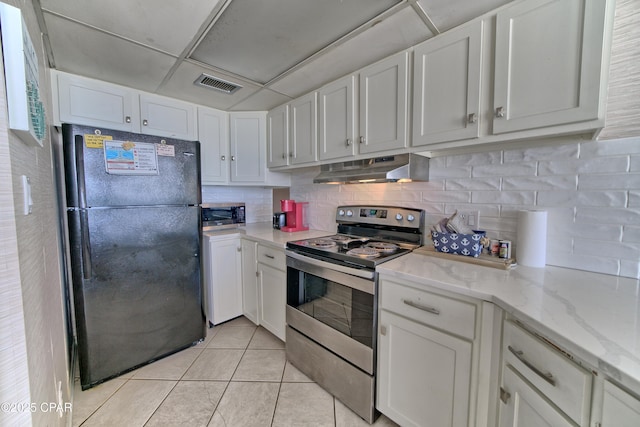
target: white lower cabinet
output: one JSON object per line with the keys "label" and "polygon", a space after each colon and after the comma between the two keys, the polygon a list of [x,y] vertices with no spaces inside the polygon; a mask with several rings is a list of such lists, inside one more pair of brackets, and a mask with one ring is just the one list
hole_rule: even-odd
{"label": "white lower cabinet", "polygon": [[516,373],[511,366],[508,366],[503,373],[503,390],[509,390],[508,392],[503,391],[502,395],[500,427],[573,427],[577,425],[572,422],[548,400],[540,393]]}
{"label": "white lower cabinet", "polygon": [[242,258],[241,262],[242,266],[242,303],[244,316],[256,324],[259,324],[258,313],[258,302],[257,259],[257,242],[246,239],[242,239],[241,243],[242,253]]}
{"label": "white lower cabinet", "polygon": [[500,427],[515,426],[575,426],[588,427],[590,422],[592,387],[593,378],[591,372],[571,360],[546,342],[529,332],[513,321],[508,320],[504,322],[503,337],[503,381],[500,391]]}
{"label": "white lower cabinet", "polygon": [[407,319],[381,309],[380,318],[381,331],[378,346],[379,361],[377,406],[380,411],[393,420],[403,426],[456,426],[463,427],[468,425],[470,380],[471,374],[472,346],[470,342]]}
{"label": "white lower cabinet", "polygon": [[379,327],[377,357],[377,393],[376,408],[392,420],[403,426],[416,426],[461,427],[493,425],[494,414],[488,415],[496,404],[496,398],[490,398],[491,379],[497,376],[499,366],[491,354],[495,350],[494,335],[500,323],[492,304],[481,302],[472,298],[455,295],[410,282],[397,282],[393,279],[381,276],[379,282]]}
{"label": "white lower cabinet", "polygon": [[205,236],[203,247],[204,265],[205,299],[206,315],[210,325],[216,325],[239,316],[243,315],[241,252],[241,238],[237,235],[228,235],[226,236]]}
{"label": "white lower cabinet", "polygon": [[602,423],[598,426],[605,427],[636,427],[640,426],[640,400],[608,381],[604,381],[604,394],[602,412]]}
{"label": "white lower cabinet", "polygon": [[286,258],[284,250],[265,246],[258,243],[257,253],[258,255],[258,308],[259,324],[283,341],[285,340],[286,318],[285,314],[286,310]]}

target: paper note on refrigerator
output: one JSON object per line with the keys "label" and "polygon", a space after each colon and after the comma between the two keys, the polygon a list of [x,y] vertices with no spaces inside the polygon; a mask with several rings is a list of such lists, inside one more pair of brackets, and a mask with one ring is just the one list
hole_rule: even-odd
{"label": "paper note on refrigerator", "polygon": [[106,172],[110,174],[131,175],[158,175],[158,163],[156,149],[157,144],[127,141],[119,141],[115,140],[111,141],[105,140],[104,145]]}

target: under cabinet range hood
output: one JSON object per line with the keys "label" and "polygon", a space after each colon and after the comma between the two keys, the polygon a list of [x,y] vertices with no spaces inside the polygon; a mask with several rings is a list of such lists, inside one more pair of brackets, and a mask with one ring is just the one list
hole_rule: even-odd
{"label": "under cabinet range hood", "polygon": [[400,155],[390,156],[331,164],[321,165],[321,173],[314,178],[313,183],[341,184],[346,183],[376,183],[395,182],[428,181],[429,173],[429,158],[415,154],[402,154]]}

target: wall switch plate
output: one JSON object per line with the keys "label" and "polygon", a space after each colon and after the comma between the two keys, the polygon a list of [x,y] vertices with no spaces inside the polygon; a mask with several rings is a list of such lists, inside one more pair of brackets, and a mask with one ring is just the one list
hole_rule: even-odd
{"label": "wall switch plate", "polygon": [[21,176],[23,191],[23,214],[28,215],[32,213],[32,209],[33,203],[31,193],[31,186],[29,177],[23,175]]}
{"label": "wall switch plate", "polygon": [[479,211],[457,211],[457,217],[462,220],[464,224],[471,228],[475,230],[479,230]]}

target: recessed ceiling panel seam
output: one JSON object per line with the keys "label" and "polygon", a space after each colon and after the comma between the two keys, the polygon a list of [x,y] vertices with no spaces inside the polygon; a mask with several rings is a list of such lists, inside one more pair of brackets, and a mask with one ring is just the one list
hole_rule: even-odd
{"label": "recessed ceiling panel seam", "polygon": [[434,35],[434,36],[440,34],[441,32],[437,27],[426,11],[418,4],[416,0],[410,0],[411,6],[420,18]]}
{"label": "recessed ceiling panel seam", "polygon": [[274,0],[270,2],[254,2],[250,0],[233,0],[206,33],[188,57],[232,72],[263,84],[272,80],[307,58],[340,40],[347,40],[375,23],[385,12],[406,4],[408,0],[353,0],[342,2],[317,2],[313,0]]}
{"label": "recessed ceiling panel seam", "polygon": [[55,16],[62,19],[85,27],[96,31],[119,39],[153,51],[169,56],[173,58],[177,58],[176,55],[170,53],[166,51],[139,42],[123,36],[86,23],[69,17],[46,9],[42,9],[43,13]]}
{"label": "recessed ceiling panel seam", "polygon": [[192,40],[187,44],[174,64],[167,73],[165,77],[159,85],[158,90],[164,87],[173,76],[183,61],[188,58],[192,51],[197,48],[200,41],[219,18],[232,0],[227,0],[224,2],[218,4],[216,8],[214,8],[207,19],[203,23],[196,33]]}
{"label": "recessed ceiling panel seam", "polygon": [[405,0],[393,6],[350,32],[346,34],[330,44],[312,54],[303,60],[299,62],[282,73],[265,83],[264,86],[268,88],[272,85],[321,56],[328,53],[343,44],[352,39],[373,26],[404,9],[410,4]]}

